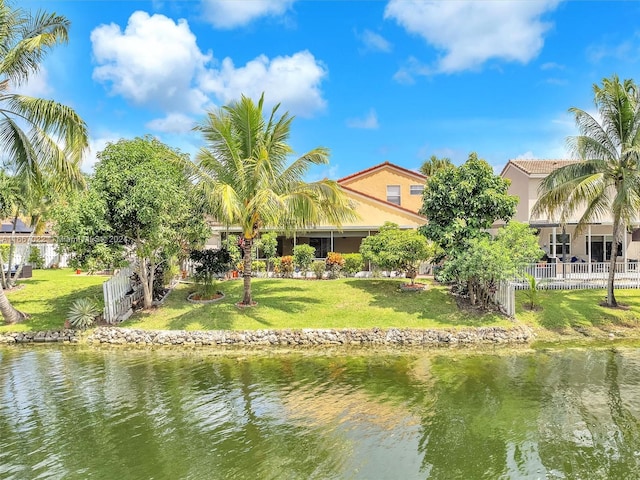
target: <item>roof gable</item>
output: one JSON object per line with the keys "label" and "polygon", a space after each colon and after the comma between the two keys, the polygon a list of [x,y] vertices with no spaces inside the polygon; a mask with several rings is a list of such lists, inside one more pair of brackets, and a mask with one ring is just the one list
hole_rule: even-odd
{"label": "roof gable", "polygon": [[386,161],[382,163],[347,176],[337,180],[337,183],[341,184],[345,183],[349,183],[354,180],[361,177],[372,174],[380,170],[389,169],[397,171],[397,172],[414,178],[418,181],[423,182],[428,178],[419,172],[413,171]]}
{"label": "roof gable", "polygon": [[509,160],[500,174],[502,177],[509,167],[512,166],[529,176],[534,175],[547,175],[559,168],[575,163],[579,162],[579,160],[555,159],[530,159],[526,160]]}

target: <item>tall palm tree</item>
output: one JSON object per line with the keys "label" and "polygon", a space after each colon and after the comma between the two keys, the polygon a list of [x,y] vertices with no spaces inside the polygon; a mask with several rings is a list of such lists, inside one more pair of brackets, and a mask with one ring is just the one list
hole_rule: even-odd
{"label": "tall palm tree", "polygon": [[[16,89],[27,81],[31,75],[37,74],[44,58],[51,48],[68,40],[69,20],[56,14],[39,11],[34,14],[19,8],[11,8],[5,0],[0,1],[0,152],[5,159],[6,166],[13,174],[27,179],[29,185],[41,184],[46,176],[62,183],[83,184],[79,167],[82,157],[88,146],[88,138],[86,124],[73,109],[52,100],[31,97],[17,93]],[[26,317],[13,308],[0,287],[0,310],[6,322],[14,323]]]}
{"label": "tall palm tree", "polygon": [[539,198],[533,210],[534,215],[547,211],[553,218],[558,213],[560,222],[565,223],[578,209],[584,209],[576,228],[579,233],[587,224],[597,221],[610,214],[612,218],[612,248],[607,289],[607,305],[613,307],[617,306],[614,289],[617,244],[623,237],[625,227],[637,219],[640,206],[640,93],[634,81],[627,79],[622,82],[616,75],[603,79],[601,86],[593,84],[594,102],[601,121],[585,111],[574,107],[569,110],[574,116],[580,135],[567,139],[570,150],[580,161],[557,169],[543,180],[539,188]]}
{"label": "tall palm tree", "polygon": [[422,174],[428,177],[434,175],[438,171],[445,168],[453,165],[452,161],[446,157],[439,158],[435,155],[432,155],[429,159],[424,161],[419,170]]}
{"label": "tall palm tree", "polygon": [[205,120],[194,128],[203,135],[207,145],[197,154],[195,172],[205,192],[211,212],[223,224],[241,226],[242,234],[239,241],[243,255],[244,296],[240,304],[248,306],[253,304],[251,292],[251,271],[253,244],[262,227],[273,227],[291,230],[325,221],[337,225],[357,217],[348,199],[336,181],[326,179],[308,183],[303,180],[303,176],[312,165],[328,164],[328,150],[321,147],[313,149],[291,162],[292,149],[287,142],[293,117],[286,113],[277,117],[278,104],[273,108],[268,119],[263,116],[264,94],[257,104],[245,96],[217,111],[210,112]]}

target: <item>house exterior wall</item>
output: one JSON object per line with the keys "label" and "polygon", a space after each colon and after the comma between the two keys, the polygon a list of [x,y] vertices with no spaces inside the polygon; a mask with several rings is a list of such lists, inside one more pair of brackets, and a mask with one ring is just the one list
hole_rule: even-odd
{"label": "house exterior wall", "polygon": [[374,197],[383,201],[387,201],[387,185],[399,185],[401,200],[400,206],[417,213],[422,206],[422,195],[410,195],[410,189],[411,185],[419,185],[424,186],[425,182],[424,178],[418,175],[414,176],[395,169],[389,166],[381,168],[365,174],[340,182],[341,184],[368,195]]}

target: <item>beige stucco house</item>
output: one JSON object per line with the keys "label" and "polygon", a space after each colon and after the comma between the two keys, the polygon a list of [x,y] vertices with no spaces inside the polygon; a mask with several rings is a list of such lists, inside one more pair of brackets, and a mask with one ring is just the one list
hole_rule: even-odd
{"label": "beige stucco house", "polygon": [[[377,232],[380,227],[387,221],[398,224],[402,228],[416,228],[426,223],[426,218],[418,213],[422,205],[422,194],[426,180],[423,174],[386,162],[337,180],[354,205],[359,217],[357,220],[339,226],[333,225],[314,225],[289,236],[282,235],[278,236],[278,255],[291,255],[294,245],[304,243],[313,246],[316,250],[316,258],[325,258],[328,252],[351,253],[358,252],[362,239]],[[213,225],[213,237],[208,242],[208,246],[219,246],[226,232],[239,234],[238,228]]]}
{"label": "beige stucco house", "polygon": [[[561,261],[606,262],[610,260],[612,249],[612,218],[604,217],[589,225],[580,233],[576,234],[576,226],[582,212],[578,211],[562,226],[557,220],[543,215],[533,216],[531,212],[538,198],[538,188],[543,178],[556,169],[577,161],[575,160],[510,160],[501,172],[501,177],[510,179],[509,193],[520,198],[514,220],[527,223],[539,230],[540,246],[547,252],[549,257]],[[640,256],[640,231],[637,224],[627,228],[623,240],[619,244],[617,250],[617,262],[637,261]]]}

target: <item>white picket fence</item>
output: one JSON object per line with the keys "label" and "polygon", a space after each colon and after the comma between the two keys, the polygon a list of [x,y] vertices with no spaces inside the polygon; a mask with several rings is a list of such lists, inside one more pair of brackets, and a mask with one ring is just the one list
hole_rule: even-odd
{"label": "white picket fence", "polygon": [[103,315],[106,322],[112,324],[125,320],[132,312],[132,305],[143,297],[142,285],[138,285],[132,286],[131,277],[134,271],[130,266],[122,269],[110,279],[103,283],[104,309]]}
{"label": "white picket fence", "polygon": [[[63,268],[68,266],[69,254],[59,254],[57,251],[57,245],[53,243],[43,244],[39,243],[35,243],[31,246],[38,248],[39,251],[44,260],[44,268],[49,268],[56,266]],[[25,257],[25,263],[28,263],[29,251],[27,244],[16,244],[14,250],[12,265],[19,265],[23,257]],[[4,259],[4,264],[8,263],[8,259]]]}

